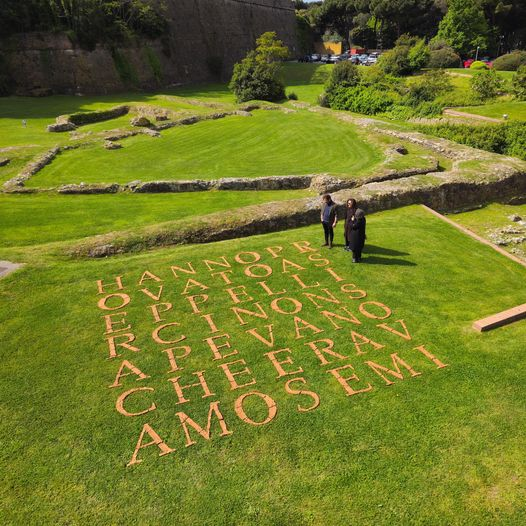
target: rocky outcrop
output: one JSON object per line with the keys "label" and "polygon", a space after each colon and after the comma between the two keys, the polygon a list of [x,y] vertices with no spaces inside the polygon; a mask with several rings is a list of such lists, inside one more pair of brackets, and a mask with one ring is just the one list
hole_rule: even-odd
{"label": "rocky outcrop", "polygon": [[127,106],[118,106],[108,110],[104,110],[89,112],[81,112],[69,115],[63,115],[56,118],[56,122],[47,126],[47,132],[61,132],[74,131],[78,126],[115,119],[127,114],[131,109]]}
{"label": "rocky outcrop", "polygon": [[148,127],[152,125],[152,124],[148,118],[144,116],[137,116],[132,118],[130,122],[132,126],[137,127]]}
{"label": "rocky outcrop", "polygon": [[[8,70],[19,94],[26,95],[57,93],[75,94],[116,92],[132,88],[155,89],[162,85],[168,85],[217,80],[217,72],[209,66],[213,62],[219,66],[221,77],[228,78],[234,63],[240,60],[254,45],[256,38],[266,31],[275,31],[296,55],[296,22],[294,9],[290,0],[163,0],[167,8],[166,17],[169,33],[161,40],[139,42],[113,50],[101,44],[91,51],[85,50],[73,44],[65,34],[37,33],[14,36],[0,43],[0,52],[6,60]],[[122,64],[126,66],[127,75],[122,73]]]}
{"label": "rocky outcrop", "polygon": [[115,150],[122,149],[123,146],[119,143],[112,141],[107,140],[103,143],[103,147],[107,150]]}
{"label": "rocky outcrop", "polygon": [[97,184],[95,185],[85,184],[82,183],[77,185],[75,184],[64,185],[58,188],[57,192],[61,194],[101,194],[116,193],[120,190],[120,186],[117,184]]}
{"label": "rocky outcrop", "polygon": [[4,188],[8,189],[12,187],[23,187],[26,181],[28,180],[41,170],[47,165],[51,163],[61,150],[61,147],[54,147],[38,157],[24,168],[21,173],[8,181],[4,184]]}

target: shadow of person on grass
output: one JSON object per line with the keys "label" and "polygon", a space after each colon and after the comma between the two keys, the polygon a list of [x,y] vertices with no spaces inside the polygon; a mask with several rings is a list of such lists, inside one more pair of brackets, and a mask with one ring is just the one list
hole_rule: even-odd
{"label": "shadow of person on grass", "polygon": [[401,259],[397,258],[388,258],[380,257],[372,255],[368,255],[364,253],[364,254],[361,260],[361,264],[384,265],[410,266],[416,266],[416,263]]}
{"label": "shadow of person on grass", "polygon": [[366,244],[363,250],[363,254],[376,254],[390,256],[405,256],[410,255],[406,252],[403,252],[379,246]]}
{"label": "shadow of person on grass", "polygon": [[388,248],[374,245],[368,245],[366,244],[363,251],[363,257],[360,263],[375,265],[386,265],[409,266],[417,266],[413,262],[395,257],[380,257],[383,256],[408,256],[410,253],[403,252]]}

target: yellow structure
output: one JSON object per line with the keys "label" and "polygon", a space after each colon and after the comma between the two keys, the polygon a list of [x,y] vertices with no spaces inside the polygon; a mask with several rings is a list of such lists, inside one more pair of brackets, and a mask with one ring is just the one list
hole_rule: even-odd
{"label": "yellow structure", "polygon": [[323,54],[339,55],[342,54],[343,46],[342,42],[316,42],[314,43],[316,53]]}

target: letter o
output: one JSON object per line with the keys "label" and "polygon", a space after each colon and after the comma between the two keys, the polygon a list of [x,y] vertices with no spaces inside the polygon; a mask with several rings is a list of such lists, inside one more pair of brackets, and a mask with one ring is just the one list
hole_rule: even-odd
{"label": "letter o", "polygon": [[[242,394],[235,402],[235,411],[238,417],[247,424],[258,426],[264,425],[273,420],[277,413],[277,406],[274,400],[270,396],[256,391],[253,391]],[[267,406],[268,412],[267,417],[262,422],[257,422],[248,417],[245,412],[243,406],[244,400],[250,396],[258,396],[264,401]]]}
{"label": "letter o", "polygon": [[[248,277],[259,278],[264,278],[270,276],[273,272],[272,268],[268,265],[264,264],[252,264],[245,268],[244,272]],[[264,273],[257,273],[253,271],[256,269],[261,269]]]}
{"label": "letter o", "polygon": [[[391,315],[392,311],[389,307],[379,302],[369,301],[368,302],[364,302],[359,305],[359,311],[365,316],[372,319],[377,319],[382,320],[387,318]],[[378,316],[368,311],[365,307],[367,305],[373,305],[378,307],[383,310],[385,315],[381,316]]]}
{"label": "letter o", "polygon": [[148,387],[140,387],[131,389],[121,394],[118,398],[116,402],[116,408],[118,412],[128,417],[139,416],[154,410],[156,409],[156,405],[153,401],[151,405],[148,409],[139,412],[133,413],[128,412],[124,407],[124,402],[129,396],[135,392],[140,391],[154,391],[154,388]]}
{"label": "letter o", "polygon": [[160,331],[170,326],[177,326],[181,325],[177,322],[168,323],[158,326],[152,333],[152,337],[154,341],[160,344],[171,344],[178,343],[186,339],[186,335],[182,335],[178,338],[174,340],[166,340],[162,339],[159,335]]}
{"label": "letter o", "polygon": [[[261,259],[261,255],[259,253],[255,252],[240,252],[234,257],[235,261],[236,261],[241,264],[248,264],[255,263]],[[242,255],[250,255],[248,256],[255,258],[252,260],[247,261],[242,258]]]}
{"label": "letter o", "polygon": [[[284,314],[294,315],[301,311],[303,306],[301,302],[293,298],[285,297],[281,297],[273,300],[270,305],[273,310],[279,313]],[[283,310],[279,305],[280,302],[285,300],[291,301],[294,306],[295,310],[288,312]]]}
{"label": "letter o", "polygon": [[[109,310],[109,311],[121,309],[130,303],[130,299],[129,295],[122,293],[114,293],[106,296],[100,299],[97,304],[100,309],[105,310]],[[122,302],[119,306],[115,307],[107,307],[106,302],[113,297],[121,298]]]}

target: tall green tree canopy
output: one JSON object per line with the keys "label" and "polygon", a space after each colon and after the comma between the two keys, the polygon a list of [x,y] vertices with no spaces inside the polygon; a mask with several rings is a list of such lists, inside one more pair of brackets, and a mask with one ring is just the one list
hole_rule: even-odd
{"label": "tall green tree canopy", "polygon": [[487,50],[489,42],[488,38],[489,34],[489,28],[481,5],[480,0],[448,0],[448,10],[445,16],[440,23],[438,33],[438,37],[443,39],[454,49],[463,55],[466,55],[479,47],[483,50]]}

